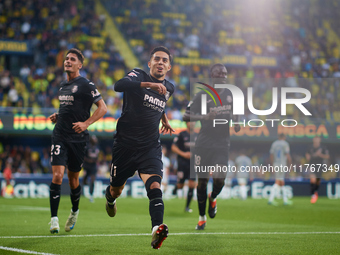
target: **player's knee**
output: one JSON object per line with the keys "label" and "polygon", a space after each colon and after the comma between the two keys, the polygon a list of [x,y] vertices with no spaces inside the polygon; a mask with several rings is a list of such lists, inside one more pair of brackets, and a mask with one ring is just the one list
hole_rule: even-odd
{"label": "player's knee", "polygon": [[198,189],[203,190],[205,190],[207,188],[208,180],[209,179],[199,179],[198,182]]}
{"label": "player's knee", "polygon": [[147,179],[146,183],[145,181],[145,187],[148,194],[149,190],[156,189],[160,189],[161,182],[162,180],[160,176],[156,175],[154,175]]}
{"label": "player's knee", "polygon": [[63,174],[61,173],[54,173],[53,175],[53,179],[52,181],[53,183],[61,185],[63,178]]}

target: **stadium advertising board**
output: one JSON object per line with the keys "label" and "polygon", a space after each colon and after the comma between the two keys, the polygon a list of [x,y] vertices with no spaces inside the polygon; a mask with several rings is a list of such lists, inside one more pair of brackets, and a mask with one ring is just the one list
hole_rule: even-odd
{"label": "stadium advertising board", "polygon": [[3,54],[32,54],[32,52],[30,44],[28,41],[20,41],[4,40],[0,40],[0,55]]}
{"label": "stadium advertising board", "polygon": [[[326,124],[297,124],[295,127],[285,128],[282,122],[274,121],[263,121],[263,125],[259,122],[248,125],[247,121],[245,126],[241,128],[240,132],[236,133],[232,128],[230,131],[232,136],[236,139],[251,139],[256,140],[260,138],[263,140],[271,140],[277,137],[277,135],[282,133],[286,134],[288,138],[292,138],[296,141],[310,141],[308,140],[316,135],[321,136],[326,143],[338,143],[340,138],[340,123]],[[20,114],[2,115],[0,113],[0,131],[4,134],[21,134],[30,135],[28,134],[51,135],[54,126],[47,115]],[[89,127],[88,130],[97,135],[111,137],[113,132],[115,131],[117,119],[110,117],[104,117]],[[178,120],[170,120],[170,124],[176,131],[178,133],[185,129],[185,123]]]}
{"label": "stadium advertising board", "polygon": [[[20,198],[49,198],[49,187],[51,179],[50,175],[45,177],[38,177],[34,178],[26,177],[25,178],[21,177],[12,181],[13,188],[12,191],[14,196]],[[259,180],[248,183],[247,188],[249,197],[256,199],[268,198],[273,181],[268,181]],[[121,197],[125,197],[130,196],[134,198],[140,198],[147,197],[143,182],[138,178],[132,178],[127,180],[126,186],[122,193]],[[305,180],[303,181],[286,181],[286,185],[288,192],[288,197],[292,198],[294,196],[310,196],[309,180]],[[319,196],[326,196],[331,199],[340,199],[340,180],[338,179],[327,181],[322,181],[319,191]],[[219,198],[224,199],[239,198],[239,187],[235,179],[230,186],[224,186]],[[109,179],[100,177],[95,181],[94,196],[104,198],[105,190],[109,183]],[[176,178],[170,177],[167,191],[164,196],[169,198],[173,189],[176,184]],[[63,195],[69,195],[69,188],[67,180],[63,180],[61,191]],[[1,176],[0,178],[0,188],[2,196],[6,196],[4,193],[7,187],[6,182]],[[84,186],[83,191],[83,195],[87,197],[89,196],[89,186]],[[212,191],[212,181],[208,185],[208,191]]]}

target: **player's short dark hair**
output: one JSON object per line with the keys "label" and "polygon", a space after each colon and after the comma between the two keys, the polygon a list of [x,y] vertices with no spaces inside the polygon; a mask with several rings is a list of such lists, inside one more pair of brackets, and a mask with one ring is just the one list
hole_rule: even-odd
{"label": "player's short dark hair", "polygon": [[279,138],[282,139],[286,137],[287,136],[283,133],[281,133],[280,135],[279,133]]}
{"label": "player's short dark hair", "polygon": [[211,77],[212,73],[212,72],[215,67],[220,67],[218,66],[222,67],[226,67],[224,65],[220,63],[217,63],[213,65],[210,67],[209,73]]}
{"label": "player's short dark hair", "polygon": [[81,51],[80,50],[75,48],[71,48],[70,51],[69,49],[66,55],[68,55],[70,53],[76,54],[81,63],[83,64],[84,60],[84,57]]}
{"label": "player's short dark hair", "polygon": [[162,51],[168,54],[170,63],[172,62],[172,57],[170,53],[169,49],[164,46],[159,46],[155,48],[151,51],[150,55],[150,59],[151,59],[155,52]]}

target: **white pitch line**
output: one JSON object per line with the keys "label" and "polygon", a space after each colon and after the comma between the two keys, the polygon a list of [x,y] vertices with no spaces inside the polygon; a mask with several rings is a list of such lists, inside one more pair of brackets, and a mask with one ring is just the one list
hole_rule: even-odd
{"label": "white pitch line", "polygon": [[[169,233],[169,235],[302,235],[323,234],[340,234],[340,232],[217,232],[213,233],[207,232],[194,232],[190,233]],[[101,234],[79,235],[57,235],[35,236],[0,236],[0,239],[13,239],[34,238],[56,238],[61,237],[59,238],[84,237],[110,237],[133,236],[149,236],[152,234],[148,233],[138,233],[134,234]]]}
{"label": "white pitch line", "polygon": [[0,246],[0,249],[3,250],[11,251],[21,253],[31,254],[44,255],[55,255],[57,254],[46,253],[33,251],[20,249],[8,247]]}

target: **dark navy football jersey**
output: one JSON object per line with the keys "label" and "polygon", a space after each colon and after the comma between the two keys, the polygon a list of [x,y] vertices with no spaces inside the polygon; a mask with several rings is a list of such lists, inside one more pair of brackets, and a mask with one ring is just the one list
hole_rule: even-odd
{"label": "dark navy football jersey", "polygon": [[201,120],[201,128],[196,141],[196,147],[215,148],[225,148],[229,146],[230,142],[230,138],[229,123],[233,116],[232,114],[233,108],[232,104],[234,100],[230,91],[226,89],[222,90],[224,91],[218,93],[222,101],[222,105],[216,100],[217,104],[216,106],[214,102],[206,92],[200,92],[195,95],[193,99],[189,104],[186,110],[186,114],[190,114],[192,115],[196,114],[201,115],[201,95],[206,93],[207,97],[207,113],[212,112],[216,112],[216,115],[215,119],[221,119],[228,120],[228,124],[220,124],[213,126],[213,120]]}
{"label": "dark navy football jersey", "polygon": [[86,142],[89,136],[87,130],[79,134],[74,131],[73,127],[73,123],[78,122],[83,122],[87,120],[90,116],[90,110],[93,104],[97,102],[102,98],[94,83],[83,77],[80,76],[70,81],[63,81],[60,86],[58,97],[60,104],[57,122],[53,131],[53,137],[63,141],[72,142]]}
{"label": "dark navy football jersey", "polygon": [[84,161],[83,166],[83,168],[87,169],[88,168],[92,168],[96,166],[96,163],[100,152],[99,148],[95,145],[88,144],[86,149]]}
{"label": "dark navy football jersey", "polygon": [[[186,152],[191,151],[193,147],[194,149],[195,144],[196,136],[197,138],[197,133],[193,133],[191,134],[186,130],[181,132],[180,132],[178,136],[174,138],[173,142],[181,151]],[[178,155],[178,162],[179,164],[190,163],[190,159],[183,158],[182,156]]]}
{"label": "dark navy football jersey", "polygon": [[[122,113],[117,123],[116,134],[114,137],[115,141],[121,143],[124,147],[131,148],[135,148],[139,149],[152,147],[160,144],[159,124],[167,102],[175,89],[174,85],[167,80],[159,81],[140,69],[134,69],[115,84],[115,91],[120,92],[124,92],[123,99]],[[165,95],[160,95],[159,93],[148,88],[140,88],[140,82],[148,82],[161,83],[166,87],[167,91]]]}
{"label": "dark navy football jersey", "polygon": [[329,153],[327,148],[323,146],[320,146],[316,148],[313,146],[306,152],[310,154],[311,158],[309,164],[322,164],[324,163],[324,159],[318,156],[312,156],[319,150],[321,150],[321,153],[324,154],[328,155]]}

